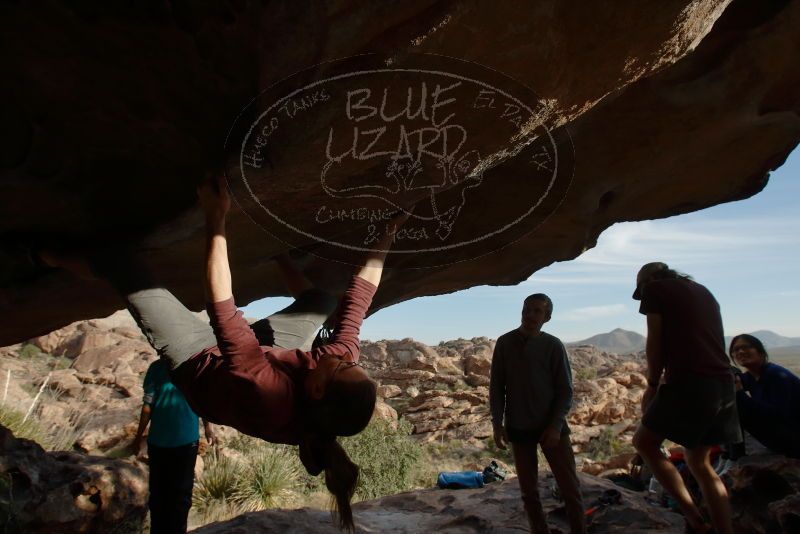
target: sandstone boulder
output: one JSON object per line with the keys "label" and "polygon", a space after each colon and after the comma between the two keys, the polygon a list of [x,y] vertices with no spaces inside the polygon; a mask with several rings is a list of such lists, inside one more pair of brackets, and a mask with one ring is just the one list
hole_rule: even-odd
{"label": "sandstone boulder", "polygon": [[6,510],[10,512],[10,521],[22,531],[30,534],[61,532],[109,532],[119,528],[141,529],[147,510],[147,472],[142,464],[66,452],[47,453],[32,441],[17,439],[4,427],[0,426],[0,474],[10,479],[9,494],[14,496]]}
{"label": "sandstone boulder", "polygon": [[490,375],[491,363],[491,357],[488,357],[484,354],[477,355],[475,354],[468,354],[464,359],[464,370],[467,375],[473,374],[487,377]]}
{"label": "sandstone boulder", "polygon": [[724,479],[729,491],[737,532],[763,534],[773,532],[797,532],[800,526],[800,461],[772,454],[756,454],[740,459],[738,466],[728,471]]}
{"label": "sandstone boulder", "polygon": [[124,344],[115,345],[89,349],[83,352],[78,353],[72,367],[79,372],[86,372],[98,370],[105,368],[113,369],[117,363],[124,359],[133,357],[128,347]]}
{"label": "sandstone boulder", "polygon": [[398,415],[396,410],[389,405],[385,403],[381,402],[377,402],[375,408],[373,417],[378,417],[389,421],[396,422],[398,419]]}
{"label": "sandstone boulder", "polygon": [[62,370],[53,371],[50,376],[49,387],[59,391],[64,395],[74,398],[78,398],[83,389],[83,385],[80,380],[76,377],[76,371],[73,369],[66,369]]}
{"label": "sandstone boulder", "polygon": [[481,374],[469,374],[464,378],[465,382],[474,387],[487,386],[491,383],[489,377]]}
{"label": "sandstone boulder", "polygon": [[42,352],[49,354],[56,354],[60,346],[76,334],[76,324],[75,323],[53,331],[45,335],[36,337],[28,340],[28,342],[39,348]]}
{"label": "sandstone boulder", "polygon": [[397,396],[401,394],[402,390],[399,386],[392,384],[386,385],[380,385],[377,389],[377,395],[384,399],[389,399]]}

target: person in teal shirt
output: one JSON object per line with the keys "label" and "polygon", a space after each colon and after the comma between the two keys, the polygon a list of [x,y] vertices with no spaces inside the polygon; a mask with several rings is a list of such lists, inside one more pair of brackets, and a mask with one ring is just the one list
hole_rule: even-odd
{"label": "person in teal shirt", "polygon": [[[172,383],[167,366],[160,358],[151,364],[145,376],[143,404],[137,433],[131,446],[133,452],[141,456],[144,432],[149,425],[150,429],[147,438],[147,445],[150,469],[149,482],[149,505],[151,520],[151,534],[186,534],[187,521],[191,503],[195,464],[198,450],[199,432],[199,418],[192,410],[180,390]],[[215,444],[215,437],[210,425],[204,421],[204,433],[209,444]]]}

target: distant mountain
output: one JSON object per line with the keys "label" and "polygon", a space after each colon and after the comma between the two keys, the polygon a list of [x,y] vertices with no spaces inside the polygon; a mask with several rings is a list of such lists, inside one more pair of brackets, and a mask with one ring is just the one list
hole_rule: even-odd
{"label": "distant mountain", "polygon": [[646,338],[638,333],[617,328],[610,332],[596,335],[580,341],[572,342],[566,344],[568,347],[580,345],[592,345],[605,352],[611,352],[619,354],[624,354],[636,352],[644,350],[645,346]]}
{"label": "distant mountain", "polygon": [[[592,345],[603,351],[623,354],[641,351],[645,349],[646,338],[638,333],[617,328],[610,332],[602,334],[598,334],[583,340],[566,343],[567,347],[582,345]],[[785,353],[790,354],[800,354],[800,337],[787,337],[768,330],[760,330],[750,333],[763,342],[767,350],[775,351],[776,355]],[[726,336],[725,343],[727,349],[733,336]]]}
{"label": "distant mountain", "polygon": [[[789,347],[800,347],[800,337],[788,337],[782,336],[772,331],[766,330],[753,331],[749,333],[762,341],[766,349],[771,349]],[[734,336],[726,336],[726,349],[730,344],[731,340]]]}

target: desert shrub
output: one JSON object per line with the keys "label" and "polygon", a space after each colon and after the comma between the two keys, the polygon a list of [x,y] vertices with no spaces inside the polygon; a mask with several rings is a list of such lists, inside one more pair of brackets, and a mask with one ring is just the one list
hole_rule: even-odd
{"label": "desert shrub", "polygon": [[[239,433],[227,442],[227,446],[241,455],[241,460],[225,456],[215,451],[206,456],[206,465],[203,473],[195,482],[193,501],[195,510],[204,522],[223,520],[245,512],[291,505],[304,498],[309,499],[325,489],[323,476],[311,477],[302,466],[295,447],[269,444]],[[356,500],[369,499],[413,489],[422,468],[422,447],[410,437],[412,426],[407,422],[401,421],[395,426],[389,421],[377,418],[359,435],[339,439],[350,457],[361,469],[356,495]]]}
{"label": "desert shrub", "polygon": [[377,417],[358,435],[341,439],[342,445],[350,457],[361,468],[356,494],[358,500],[371,499],[408,490],[413,488],[415,471],[419,468],[422,455],[422,450],[418,443],[410,437],[412,425],[401,419],[395,427],[392,422]]}
{"label": "desert shrub", "polygon": [[47,435],[45,431],[39,424],[37,420],[31,417],[24,421],[25,414],[10,407],[5,405],[0,407],[0,423],[11,431],[16,438],[28,439],[36,442],[46,449]]}
{"label": "desert shrub", "polygon": [[[233,498],[238,488],[239,481],[244,475],[243,465],[238,461],[214,451],[206,457],[206,463],[202,475],[195,481],[192,498],[194,506],[198,513],[206,517],[213,511],[215,515],[219,515],[220,509],[230,509],[233,513],[231,517],[240,512]],[[216,517],[217,521],[225,518]]]}
{"label": "desert shrub", "polygon": [[73,362],[69,358],[62,356],[54,356],[41,351],[37,346],[29,343],[23,343],[17,351],[17,357],[30,363],[36,365],[42,365],[54,370],[64,369],[70,367]]}
{"label": "desert shrub", "polygon": [[506,449],[504,450],[498,448],[495,443],[493,437],[488,437],[486,443],[486,449],[487,455],[491,456],[508,464],[513,464],[513,455],[510,443],[506,443]]}
{"label": "desert shrub", "polygon": [[193,494],[193,505],[197,513],[206,521],[218,521],[230,518],[245,512],[261,510],[290,504],[295,500],[296,492],[300,479],[300,462],[289,447],[270,445],[255,439],[253,446],[245,452],[242,460],[225,456],[216,451],[206,456],[206,465],[202,474],[195,482]]}
{"label": "desert shrub", "polygon": [[[89,409],[82,403],[67,409],[62,417],[42,419],[38,406],[34,409],[29,417],[25,421],[25,413],[6,405],[0,406],[0,424],[4,425],[18,438],[29,439],[36,442],[46,450],[51,451],[71,450],[79,435],[89,422],[92,415]],[[53,396],[55,400],[60,393],[47,390],[46,396]],[[34,389],[38,394],[38,388]]]}
{"label": "desert shrub", "polygon": [[604,461],[616,455],[629,451],[630,447],[623,444],[617,435],[609,428],[604,428],[597,437],[590,440],[587,446],[586,453],[588,457],[594,461]]}
{"label": "desert shrub", "polygon": [[238,432],[234,436],[225,442],[225,446],[246,455],[264,446],[265,442],[257,438]]}
{"label": "desert shrub", "polygon": [[[46,437],[43,443],[39,443],[46,449],[53,451],[72,450],[76,441],[85,428],[89,425],[93,417],[94,413],[86,401],[86,394],[84,390],[76,400],[77,402],[66,406],[62,416],[55,418],[51,417],[45,418],[40,415],[38,407],[33,413],[37,419],[39,426],[46,429]],[[38,405],[57,403],[65,392],[59,388],[45,388],[43,398]]]}
{"label": "desert shrub", "polygon": [[28,343],[23,343],[21,347],[18,349],[17,354],[20,359],[24,359],[28,360],[33,359],[38,359],[45,355],[38,347],[32,344]]}
{"label": "desert shrub", "polygon": [[577,369],[574,376],[576,380],[589,380],[597,378],[597,369],[592,367],[583,367]]}
{"label": "desert shrub", "polygon": [[50,356],[47,364],[50,369],[55,370],[61,370],[65,369],[70,368],[73,362],[71,359],[63,356]]}
{"label": "desert shrub", "polygon": [[284,447],[278,446],[262,447],[253,455],[248,458],[243,470],[243,476],[238,483],[234,496],[235,501],[244,511],[256,511],[290,504],[294,499],[294,490],[298,486],[301,466],[296,454]]}

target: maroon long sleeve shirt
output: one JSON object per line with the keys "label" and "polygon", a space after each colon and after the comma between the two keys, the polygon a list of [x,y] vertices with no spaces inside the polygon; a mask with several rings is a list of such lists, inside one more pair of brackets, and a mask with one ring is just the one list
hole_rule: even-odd
{"label": "maroon long sleeve shirt", "polygon": [[181,365],[173,373],[173,382],[180,388],[190,405],[198,415],[211,422],[233,427],[246,434],[275,443],[298,444],[302,429],[298,416],[299,405],[304,396],[303,381],[308,371],[315,368],[322,355],[346,356],[358,362],[359,354],[359,330],[377,287],[356,275],[343,297],[333,342],[308,352],[297,349],[285,349],[268,346],[259,346],[256,336],[231,298],[222,302],[207,304],[207,310],[219,345],[203,350]]}

